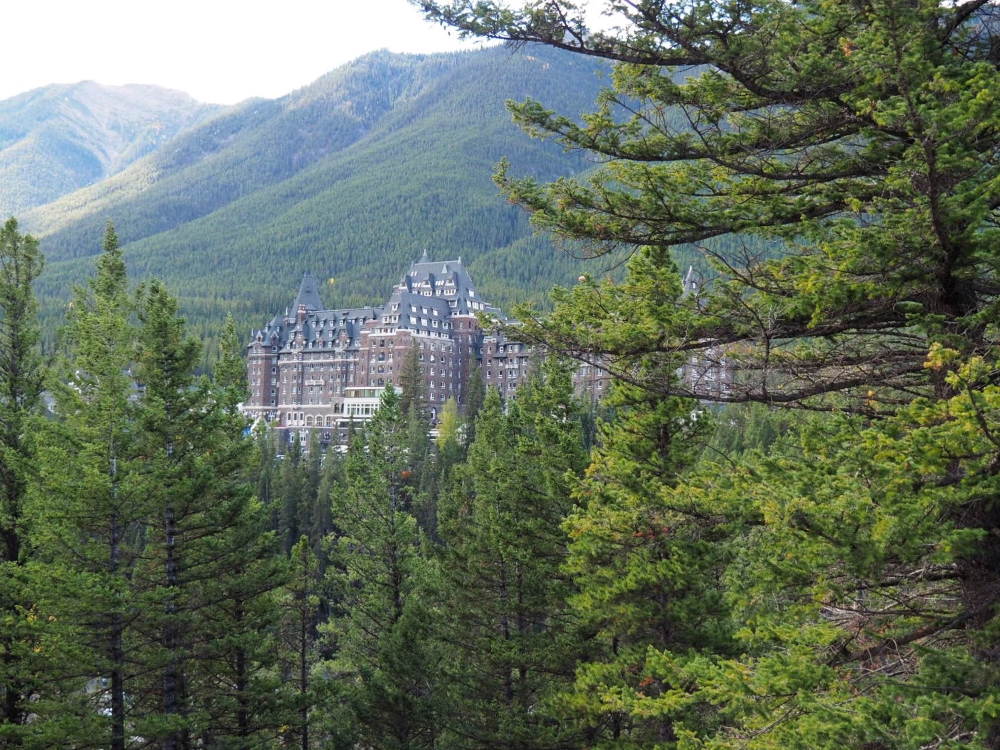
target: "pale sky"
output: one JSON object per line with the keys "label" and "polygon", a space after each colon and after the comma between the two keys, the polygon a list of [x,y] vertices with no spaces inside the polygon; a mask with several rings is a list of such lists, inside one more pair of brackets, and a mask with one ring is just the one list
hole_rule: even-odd
{"label": "pale sky", "polygon": [[475,47],[475,42],[459,42],[456,36],[426,21],[404,0],[242,0],[172,0],[157,2],[146,0],[25,0],[4,5],[4,37],[0,45],[0,100],[48,84],[93,80],[110,86],[131,83],[153,84],[181,90],[204,102],[231,104],[252,96],[277,97],[307,84],[336,67],[367,52],[384,47],[397,52],[433,52]]}

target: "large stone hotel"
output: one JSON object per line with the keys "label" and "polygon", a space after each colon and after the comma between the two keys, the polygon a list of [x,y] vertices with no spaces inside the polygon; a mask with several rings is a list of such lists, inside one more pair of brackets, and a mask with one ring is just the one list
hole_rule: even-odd
{"label": "large stone hotel", "polygon": [[[431,262],[425,252],[395,286],[385,306],[335,310],[325,309],[316,280],[307,274],[291,307],[252,335],[248,348],[248,378],[252,395],[242,410],[253,419],[264,419],[290,441],[296,434],[305,442],[311,432],[318,431],[322,445],[345,443],[350,422],[367,420],[375,412],[385,387],[398,386],[404,359],[410,348],[417,348],[432,422],[437,420],[444,403],[453,396],[461,408],[466,404],[468,377],[474,367],[481,368],[485,385],[497,389],[503,399],[512,398],[529,377],[529,347],[522,342],[508,340],[499,328],[482,330],[480,320],[503,319],[501,311],[482,300],[461,260]],[[723,347],[709,347],[683,364],[677,372],[691,396],[711,401],[724,400],[732,385],[732,365]],[[599,362],[591,360],[579,365],[573,379],[579,397],[596,403],[606,392],[611,379]],[[683,284],[687,293],[697,295],[699,283],[690,270]]]}
{"label": "large stone hotel", "polygon": [[385,306],[330,310],[322,303],[316,279],[306,274],[292,306],[282,315],[276,315],[264,328],[253,332],[248,348],[248,374],[251,396],[243,411],[253,418],[262,418],[289,436],[319,431],[322,444],[343,443],[350,421],[367,419],[376,408],[384,387],[397,386],[405,355],[413,346],[418,349],[432,421],[437,419],[444,403],[453,396],[460,406],[465,404],[468,377],[472,367],[482,367],[485,385],[497,388],[506,400],[528,380],[528,346],[508,339],[499,331],[482,330],[477,313],[501,319],[501,312],[482,300],[461,260],[431,262],[425,253],[396,284]]}

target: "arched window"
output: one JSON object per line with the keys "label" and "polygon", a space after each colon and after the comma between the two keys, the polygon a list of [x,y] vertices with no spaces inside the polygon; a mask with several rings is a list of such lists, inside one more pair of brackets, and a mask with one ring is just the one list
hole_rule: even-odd
{"label": "arched window", "polygon": [[306,417],[306,426],[313,426],[313,418],[311,415]]}

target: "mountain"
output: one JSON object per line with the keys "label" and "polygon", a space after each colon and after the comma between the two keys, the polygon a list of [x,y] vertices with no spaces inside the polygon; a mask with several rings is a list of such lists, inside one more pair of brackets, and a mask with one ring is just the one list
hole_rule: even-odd
{"label": "mountain", "polygon": [[178,293],[187,316],[200,333],[211,333],[227,310],[249,328],[288,304],[305,270],[324,280],[323,299],[330,306],[380,302],[410,262],[427,249],[433,259],[461,256],[490,300],[505,305],[517,299],[541,299],[554,282],[569,282],[578,272],[578,263],[533,234],[524,212],[505,203],[490,180],[493,166],[508,156],[517,172],[546,180],[592,167],[583,154],[566,154],[553,144],[532,140],[511,123],[504,101],[532,96],[562,113],[589,111],[602,84],[597,63],[552,50],[492,48],[473,52],[427,55],[369,54],[278,100],[249,100],[184,133],[112,177],[22,215],[22,225],[39,235],[49,263],[40,285],[46,315],[58,318],[69,285],[88,273],[99,249],[105,220],[112,217],[134,275],[161,277]]}
{"label": "mountain", "polygon": [[103,86],[90,80],[74,84],[52,85],[30,91],[0,102],[0,214],[7,216],[50,202],[63,195],[114,175],[187,129],[222,111],[220,106],[200,103],[181,92],[147,85]]}

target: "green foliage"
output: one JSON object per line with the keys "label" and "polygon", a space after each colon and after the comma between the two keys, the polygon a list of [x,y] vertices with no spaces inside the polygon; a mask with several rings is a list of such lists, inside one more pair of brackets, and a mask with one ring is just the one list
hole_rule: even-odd
{"label": "green foliage", "polygon": [[[546,239],[533,237],[526,217],[498,200],[489,175],[493,164],[504,155],[526,163],[543,179],[589,168],[589,163],[554,146],[524,141],[504,110],[504,100],[530,93],[555,101],[570,111],[582,112],[598,91],[597,64],[583,64],[543,50],[523,53],[492,49],[460,54],[421,55],[369,54],[276,101],[250,100],[176,137],[162,148],[113,177],[23,216],[24,225],[40,236],[50,263],[38,286],[45,321],[61,319],[67,285],[87,272],[93,252],[90,241],[108,215],[115,215],[133,277],[156,276],[177,292],[193,333],[205,341],[205,365],[215,361],[223,317],[231,311],[242,335],[289,304],[304,268],[325,280],[323,299],[332,307],[382,303],[400,275],[425,247],[436,258],[462,256],[484,297],[499,305],[530,298],[543,304],[553,281],[567,282],[579,273],[578,260],[552,256]],[[563,86],[550,78],[550,70],[562,70],[569,82]]]}
{"label": "green foliage", "polygon": [[[996,21],[993,7],[983,3],[889,2],[863,9],[849,3],[788,4],[769,0],[747,4],[646,2],[613,4],[608,13],[622,25],[607,33],[592,33],[577,4],[560,2],[512,8],[505,3],[418,0],[428,15],[469,34],[555,46],[621,62],[593,112],[579,120],[572,111],[560,114],[532,99],[511,106],[515,119],[528,133],[595,154],[604,165],[590,176],[545,184],[532,174],[516,179],[505,162],[496,176],[508,199],[529,209],[536,227],[585,244],[593,254],[617,247],[698,245],[718,275],[717,282],[677,305],[689,318],[661,331],[652,326],[643,342],[617,340],[613,318],[602,327],[592,308],[610,288],[591,291],[592,309],[579,308],[580,330],[537,331],[564,347],[608,354],[611,371],[627,381],[630,346],[670,356],[673,351],[705,352],[722,345],[738,360],[742,375],[728,398],[826,408],[847,398],[851,409],[872,413],[874,395],[885,409],[921,393],[946,394],[941,374],[923,367],[923,357],[935,342],[977,356],[993,345],[996,286],[997,165],[994,159],[1000,78],[992,42]],[[645,291],[640,284],[614,293],[632,296],[637,309],[646,307]],[[784,253],[768,252],[759,241],[786,243]],[[679,389],[677,384],[648,382],[648,387]],[[669,264],[669,252],[660,252],[654,263]],[[709,242],[728,235],[732,241],[720,247]]]}
{"label": "green foliage", "polygon": [[439,422],[437,443],[440,450],[449,441],[458,442],[461,424],[457,402],[454,397],[450,397],[443,406]]}
{"label": "green foliage", "polygon": [[[44,424],[38,455],[40,480],[31,499],[33,541],[45,566],[35,573],[49,579],[49,585],[37,589],[38,618],[59,625],[46,633],[39,647],[47,656],[46,671],[58,680],[59,688],[39,701],[40,731],[51,725],[58,734],[67,718],[77,727],[64,739],[75,743],[83,737],[95,738],[114,750],[126,747],[125,687],[141,668],[129,655],[137,636],[128,615],[136,603],[129,581],[142,552],[141,524],[144,517],[146,490],[137,442],[136,409],[130,372],[137,332],[130,318],[136,306],[127,292],[125,266],[109,221],[96,274],[85,287],[76,287],[64,337],[74,358],[64,364],[53,386],[60,420]],[[81,697],[67,701],[64,694],[76,693]]]}
{"label": "green foliage", "polygon": [[253,444],[243,439],[244,420],[228,406],[225,390],[193,375],[200,349],[177,314],[177,301],[155,280],[130,297],[124,265],[113,228],[109,223],[96,277],[77,291],[66,332],[71,357],[56,383],[57,419],[45,424],[38,454],[39,476],[31,495],[33,602],[29,621],[38,622],[35,651],[46,686],[34,695],[28,745],[80,747],[98,745],[118,750],[150,740],[177,748],[198,739],[222,747],[245,747],[275,734],[282,718],[273,670],[275,608],[270,594],[284,582],[284,570],[264,529],[265,510],[251,498],[247,467]]}
{"label": "green foliage", "polygon": [[983,384],[984,364],[974,360],[950,378],[961,394],[940,401],[917,400],[889,420],[866,425],[859,420],[838,415],[804,427],[798,439],[774,444],[771,457],[748,456],[737,471],[724,471],[723,465],[705,466],[675,491],[676,500],[729,516],[726,564],[720,577],[734,624],[735,654],[685,663],[673,653],[661,652],[653,659],[657,680],[668,674],[697,687],[688,700],[716,706],[726,728],[691,747],[807,748],[860,747],[993,747],[997,677],[991,663],[979,656],[995,630],[995,606],[985,591],[994,577],[982,564],[995,554],[995,543],[983,528],[995,511],[981,500],[994,492],[995,477],[989,467],[997,455],[988,426],[997,418],[995,386]]}
{"label": "green foliage", "polygon": [[247,400],[250,394],[247,378],[246,365],[243,358],[244,342],[240,338],[235,326],[235,322],[231,314],[227,314],[224,328],[220,343],[220,358],[214,369],[214,378],[216,383],[226,394],[227,407],[235,411],[237,405]]}
{"label": "green foliage", "polygon": [[[591,729],[593,747],[668,747],[678,740],[677,722],[689,719],[699,722],[697,710],[689,711],[676,697],[687,686],[655,673],[650,664],[651,655],[665,651],[683,661],[704,652],[731,651],[729,625],[717,582],[720,559],[718,520],[701,505],[676,500],[674,489],[697,458],[700,444],[711,431],[707,413],[697,414],[692,403],[619,383],[606,400],[619,416],[612,424],[604,424],[585,479],[574,488],[578,505],[564,523],[570,539],[567,567],[580,592],[572,599],[576,615],[595,636],[590,655],[576,666],[576,685],[562,695],[562,709]],[[649,703],[663,702],[661,710],[650,710]]]}
{"label": "green foliage", "polygon": [[[592,280],[558,293],[555,313],[519,329],[533,341],[599,362],[644,403],[624,411],[599,445],[584,489],[589,503],[569,520],[579,609],[607,634],[602,658],[580,665],[566,708],[603,725],[607,745],[661,748],[939,748],[1000,746],[996,706],[995,476],[998,466],[992,364],[996,359],[997,106],[996,10],[987,3],[718,3],[610,2],[603,34],[588,29],[581,3],[417,2],[429,16],[472,35],[549,45],[620,62],[593,112],[577,121],[530,99],[510,109],[528,133],[595,154],[604,164],[591,175],[547,183],[500,164],[496,180],[509,199],[529,209],[535,225],[598,254],[623,246],[639,247],[622,282]],[[714,357],[727,359],[734,377],[718,398],[800,406],[820,412],[812,419],[785,420],[767,412],[725,413],[711,450],[695,465],[697,434],[665,442],[682,452],[649,452],[651,426],[686,424],[671,396],[694,391],[674,369]],[[709,260],[715,280],[682,297],[674,267],[692,244]]]}
{"label": "green foliage", "polygon": [[339,606],[325,629],[336,653],[327,668],[344,676],[340,686],[341,698],[353,717],[357,742],[369,746],[397,749],[433,747],[439,730],[435,722],[436,675],[439,668],[430,637],[428,564],[420,552],[421,540],[416,520],[408,509],[408,492],[402,474],[407,467],[406,433],[395,389],[386,389],[377,413],[363,431],[355,434],[345,461],[345,487],[334,498],[334,515],[338,528],[331,552],[332,565],[326,574]]}
{"label": "green foliage", "polygon": [[18,95],[0,103],[0,216],[18,214],[49,202],[115,174],[185,131],[222,110],[220,106],[198,103],[183,93],[146,85],[106,87],[91,81],[72,84],[54,84]]}
{"label": "green foliage", "polygon": [[287,706],[289,711],[281,730],[281,743],[306,749],[315,746],[310,738],[310,730],[315,722],[312,712],[324,690],[323,682],[314,677],[313,668],[317,661],[315,650],[320,606],[319,590],[321,577],[318,558],[312,549],[308,538],[303,535],[291,549],[290,558],[292,575],[284,590],[280,603],[281,660],[280,664],[282,680],[292,694]]}
{"label": "green foliage", "polygon": [[803,413],[771,408],[761,404],[736,404],[724,407],[717,412],[715,420],[715,429],[707,445],[706,460],[718,462],[721,457],[738,458],[749,451],[759,451],[766,454],[771,450],[775,442],[794,431],[805,419]]}
{"label": "green foliage", "polygon": [[17,222],[12,217],[0,230],[0,624],[0,737],[0,741],[15,743],[31,712],[27,704],[31,691],[29,662],[33,640],[26,618],[32,613],[32,601],[28,596],[22,569],[31,558],[25,512],[29,483],[34,471],[35,447],[32,437],[42,406],[41,395],[45,371],[38,347],[40,335],[33,285],[42,269],[43,260],[34,237],[19,234]]}
{"label": "green foliage", "polygon": [[477,437],[470,447],[467,463],[454,469],[454,486],[448,498],[441,498],[439,566],[440,623],[436,637],[443,640],[442,680],[449,690],[441,746],[452,748],[537,748],[565,746],[582,738],[571,725],[554,721],[546,705],[564,683],[581,648],[580,637],[568,612],[569,583],[559,570],[566,557],[565,537],[558,526],[570,507],[569,479],[583,470],[585,455],[578,423],[571,418],[575,410],[568,370],[551,359],[504,413],[498,392],[491,389],[477,420]]}

